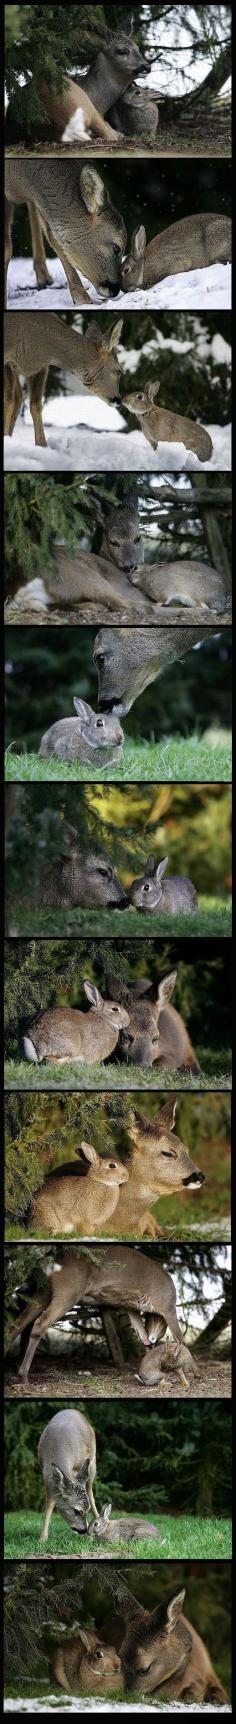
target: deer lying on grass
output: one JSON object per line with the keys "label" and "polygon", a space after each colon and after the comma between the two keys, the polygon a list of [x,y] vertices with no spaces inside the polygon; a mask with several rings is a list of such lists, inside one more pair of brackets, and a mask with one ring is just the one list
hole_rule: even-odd
{"label": "deer lying on grass", "polygon": [[81,850],[77,831],[67,823],[62,832],[63,851],[49,863],[40,879],[39,902],[45,908],[62,910],[78,907],[124,909],[128,901],[115,869],[109,859],[92,851],[87,854]]}
{"label": "deer lying on grass", "polygon": [[90,1508],[94,1520],[98,1514],[93,1493],[93,1482],[96,1475],[96,1438],[94,1428],[83,1414],[70,1408],[57,1412],[44,1429],[40,1438],[38,1448],[39,1463],[42,1469],[46,1493],[46,1507],[41,1540],[44,1544],[47,1540],[51,1516],[55,1507],[75,1532],[82,1533],[88,1531],[88,1515]]}
{"label": "deer lying on grass", "polygon": [[104,300],[118,292],[120,281],[120,265],[126,239],[126,231],[122,218],[111,202],[102,179],[91,163],[79,168],[76,162],[17,159],[5,162],[6,214],[5,249],[5,264],[7,268],[12,255],[11,230],[14,206],[27,201],[31,229],[34,267],[39,288],[52,281],[46,262],[43,238],[43,233],[63,264],[74,305],[91,304],[91,300],[80,279],[80,271],[95,287]]}
{"label": "deer lying on grass", "polygon": [[123,399],[123,406],[133,413],[140,420],[141,430],[153,449],[157,449],[160,441],[167,443],[182,443],[186,449],[191,450],[202,463],[210,460],[213,448],[211,437],[205,429],[196,422],[192,422],[185,417],[155,404],[155,398],[161,386],[157,381],[146,384],[144,388],[130,394]]}
{"label": "deer lying on grass", "polygon": [[154,1609],[148,1610],[131,1593],[125,1584],[124,1603],[119,1599],[119,1616],[123,1616],[124,1628],[118,1638],[118,1648],[121,1653],[122,1672],[125,1693],[134,1691],[139,1697],[164,1691],[167,1700],[173,1696],[177,1699],[181,1698],[184,1706],[188,1700],[207,1701],[220,1705],[225,1703],[227,1696],[215,1672],[203,1641],[194,1628],[182,1613],[185,1595],[184,1589],[168,1600],[160,1601]]}
{"label": "deer lying on grass", "polygon": [[[152,984],[148,981],[127,984],[117,977],[116,990],[119,998],[128,1009],[128,1027],[121,1032],[121,1048],[128,1063],[151,1066],[157,1061],[164,1067],[174,1070],[188,1070],[194,1073],[200,1072],[200,1066],[182,1017],[170,1003],[178,972],[174,971],[160,982],[158,989],[158,997],[155,1003],[145,998]],[[106,978],[109,992],[114,986],[114,978],[108,974]]]}
{"label": "deer lying on grass", "polygon": [[121,1028],[127,1025],[129,1020],[127,1010],[109,999],[103,999],[97,987],[89,981],[83,981],[84,991],[92,1007],[89,1015],[76,1008],[66,1007],[49,1009],[29,1024],[29,1033],[23,1037],[23,1046],[26,1059],[39,1063],[46,1059],[58,1064],[69,1063],[73,1061],[80,1063],[96,1063],[107,1058],[116,1046]]}
{"label": "deer lying on grass", "polygon": [[[190,1156],[187,1147],[175,1133],[175,1119],[178,1097],[173,1093],[161,1107],[155,1118],[150,1121],[145,1120],[136,1108],[130,1111],[129,1122],[130,1154],[128,1164],[129,1181],[124,1196],[120,1191],[116,1213],[116,1233],[132,1235],[137,1239],[144,1237],[156,1238],[164,1234],[150,1211],[161,1197],[171,1196],[177,1192],[198,1191],[204,1183],[205,1177]],[[153,1332],[151,1337],[152,1343],[155,1338]]]}
{"label": "deer lying on grass", "polygon": [[209,640],[209,628],[200,626],[195,628],[190,625],[170,629],[161,627],[145,628],[136,628],[124,627],[110,628],[102,627],[96,636],[93,657],[97,668],[99,682],[98,705],[106,712],[114,711],[121,716],[129,711],[134,701],[152,681],[156,679],[169,665],[205,640]]}
{"label": "deer lying on grass", "polygon": [[[63,75],[62,91],[45,80],[39,82],[39,94],[44,110],[50,121],[54,137],[68,144],[82,141],[92,133],[106,141],[118,141],[117,130],[113,130],[110,115],[103,125],[103,117],[135,77],[143,71],[149,71],[151,59],[145,60],[132,36],[132,13],[125,20],[125,30],[109,30],[102,24],[96,24],[93,29],[94,44],[99,49],[80,85],[73,79]],[[14,143],[18,137],[17,124],[14,131],[14,99],[9,105],[6,124],[7,140]],[[20,136],[26,136],[22,126],[27,127],[27,88],[21,91],[22,114]],[[75,43],[75,56],[80,59],[80,43]],[[37,137],[40,129],[36,120]]]}
{"label": "deer lying on grass", "polygon": [[[76,1249],[69,1248],[62,1262],[57,1262],[50,1274],[50,1295],[40,1293],[37,1299],[31,1300],[23,1312],[15,1319],[11,1339],[16,1339],[33,1320],[30,1338],[19,1372],[20,1379],[24,1384],[28,1379],[29,1369],[40,1341],[51,1326],[78,1304],[93,1300],[98,1303],[127,1313],[132,1328],[146,1348],[164,1335],[168,1326],[175,1341],[183,1343],[182,1333],[176,1315],[176,1294],[173,1278],[166,1269],[131,1246],[105,1245],[97,1254],[96,1262],[90,1262]],[[146,1320],[151,1316],[150,1335],[145,1326]],[[73,1181],[70,1200],[73,1204]],[[58,1175],[58,1190],[61,1181]]]}
{"label": "deer lying on grass", "polygon": [[42,399],[50,363],[77,375],[86,388],[106,400],[113,400],[117,397],[119,373],[117,350],[122,327],[120,319],[106,335],[94,321],[90,321],[89,328],[84,336],[70,326],[58,315],[51,312],[38,312],[36,318],[34,312],[5,312],[5,434],[11,436],[22,403],[23,391],[19,375],[25,376],[29,387],[29,398],[34,427],[36,445],[46,446],[42,417]]}
{"label": "deer lying on grass", "polygon": [[147,245],[145,229],[142,225],[132,233],[130,254],[125,258],[121,268],[121,284],[123,292],[131,292],[140,287],[149,288],[171,275],[206,267],[218,262],[228,263],[231,259],[232,239],[232,228],[230,219],[223,215],[204,213],[185,218],[173,224],[159,234]]}

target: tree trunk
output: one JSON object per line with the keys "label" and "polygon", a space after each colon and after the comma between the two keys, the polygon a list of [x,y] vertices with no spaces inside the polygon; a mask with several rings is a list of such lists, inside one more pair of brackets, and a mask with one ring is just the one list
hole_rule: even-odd
{"label": "tree trunk", "polygon": [[102,1324],[109,1351],[113,1364],[119,1368],[124,1365],[124,1358],[114,1319],[109,1311],[102,1310],[101,1314],[102,1320]]}
{"label": "tree trunk", "polygon": [[[215,512],[212,508],[208,509],[208,503],[202,499],[206,497],[205,484],[205,479],[203,474],[193,473],[192,478],[193,488],[197,491],[198,497],[198,508],[201,515],[206,539],[207,548],[211,561],[217,572],[224,576],[224,581],[227,598],[231,599],[231,568],[227,550],[223,538],[218,515],[216,511],[217,505],[215,501]],[[203,495],[201,498],[201,491]]]}
{"label": "tree trunk", "polygon": [[188,121],[191,117],[191,110],[196,115],[196,109],[200,109],[208,104],[209,99],[215,98],[231,73],[231,41],[221,51],[206,78],[190,92],[186,92],[184,96],[164,99],[160,104],[161,118],[178,118],[183,115]]}
{"label": "tree trunk", "polygon": [[224,1298],[219,1310],[207,1324],[203,1332],[192,1345],[191,1350],[194,1354],[201,1354],[207,1351],[212,1342],[222,1331],[231,1318],[231,1286],[226,1289]]}

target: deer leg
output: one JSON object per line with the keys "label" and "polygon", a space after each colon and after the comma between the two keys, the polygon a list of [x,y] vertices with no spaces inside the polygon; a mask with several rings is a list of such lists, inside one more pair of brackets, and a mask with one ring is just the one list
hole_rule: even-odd
{"label": "deer leg", "polygon": [[91,1477],[88,1477],[87,1488],[88,1495],[93,1517],[95,1520],[100,1517],[96,1505],[93,1493],[92,1482]]}
{"label": "deer leg", "polygon": [[163,1237],[163,1230],[158,1225],[154,1217],[147,1210],[142,1216],[139,1225],[139,1233],[140,1237],[149,1236],[150,1238]]}
{"label": "deer leg", "polygon": [[55,1504],[55,1500],[52,1496],[48,1496],[46,1504],[46,1508],[43,1525],[42,1531],[40,1535],[40,1543],[44,1543],[47,1542],[50,1522],[53,1511]]}
{"label": "deer leg", "polygon": [[27,1381],[30,1367],[36,1350],[40,1340],[47,1331],[48,1327],[55,1322],[59,1317],[64,1315],[66,1309],[64,1296],[55,1295],[45,1309],[41,1310],[33,1325],[29,1342],[26,1350],[25,1357],[20,1367],[18,1375],[23,1382]]}
{"label": "deer leg", "polygon": [[47,236],[49,242],[62,264],[67,278],[69,288],[73,302],[78,305],[85,304],[91,305],[91,301],[87,292],[83,287],[76,269],[74,268],[64,251],[58,243],[58,240],[48,223],[44,225],[44,230]]}
{"label": "deer leg", "polygon": [[128,1314],[131,1327],[134,1332],[143,1343],[145,1346],[149,1345],[148,1338],[145,1326],[140,1315],[129,1311]]}
{"label": "deer leg", "polygon": [[9,199],[5,197],[4,236],[4,302],[7,307],[7,277],[8,267],[12,257],[12,240],[11,233],[14,205],[9,200]]}
{"label": "deer leg", "polygon": [[36,204],[30,200],[27,204],[30,223],[32,241],[33,263],[37,280],[38,288],[45,286],[47,284],[51,285],[52,279],[47,267],[44,245],[42,224],[37,209]]}
{"label": "deer leg", "polygon": [[23,1332],[25,1328],[27,1328],[31,1321],[35,1319],[41,1313],[42,1307],[42,1300],[32,1299],[24,1310],[15,1322],[10,1334],[6,1349],[7,1353],[11,1345]]}
{"label": "deer leg", "polygon": [[23,394],[23,390],[16,373],[14,371],[12,366],[7,364],[5,367],[4,382],[4,435],[12,435],[22,400]]}
{"label": "deer leg", "polygon": [[29,396],[30,409],[33,421],[35,437],[35,444],[38,446],[47,446],[44,431],[42,419],[42,398],[47,376],[47,367],[45,367],[28,378]]}

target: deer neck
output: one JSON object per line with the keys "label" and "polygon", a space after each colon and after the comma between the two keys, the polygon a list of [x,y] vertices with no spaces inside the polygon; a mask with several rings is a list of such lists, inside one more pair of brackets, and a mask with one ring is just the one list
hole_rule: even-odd
{"label": "deer neck", "polygon": [[118,68],[111,68],[111,64],[106,62],[106,57],[101,52],[98,56],[93,68],[88,72],[83,80],[83,88],[85,87],[89,96],[101,115],[104,115],[113,104],[126,86],[129,80],[128,75],[124,68],[124,63]]}

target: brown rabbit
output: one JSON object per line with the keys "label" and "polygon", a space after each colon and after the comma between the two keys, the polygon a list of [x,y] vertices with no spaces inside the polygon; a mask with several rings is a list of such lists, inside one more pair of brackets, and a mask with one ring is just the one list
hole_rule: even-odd
{"label": "brown rabbit", "polygon": [[171,412],[167,409],[155,405],[155,399],[160,387],[159,383],[147,383],[145,388],[123,398],[123,405],[140,419],[142,432],[152,447],[156,449],[160,441],[183,443],[185,447],[197,455],[198,460],[204,463],[211,458],[213,444],[207,431],[196,422],[192,422],[184,416]]}
{"label": "brown rabbit", "polygon": [[66,1640],[66,1634],[61,1643],[53,1650],[51,1667],[52,1675],[67,1693],[79,1693],[84,1692],[103,1695],[108,1691],[122,1693],[122,1673],[121,1660],[114,1647],[103,1642],[95,1631],[81,1628],[75,1626],[76,1637]]}
{"label": "brown rabbit", "polygon": [[114,1049],[118,1040],[120,1030],[129,1023],[129,1014],[123,1007],[110,999],[103,999],[97,987],[89,981],[84,981],[84,991],[91,1005],[91,1011],[88,1015],[78,1009],[69,1007],[53,1008],[41,1013],[39,1017],[29,1024],[29,1033],[23,1037],[24,1054],[27,1060],[40,1063],[45,1059],[61,1064],[76,1061],[80,1063],[96,1063],[100,1060],[107,1058]]}
{"label": "brown rabbit", "polygon": [[114,1155],[100,1157],[93,1146],[83,1141],[80,1147],[82,1155],[89,1164],[87,1179],[83,1179],[78,1170],[78,1177],[74,1174],[73,1179],[61,1170],[59,1178],[56,1170],[46,1178],[44,1185],[33,1201],[31,1215],[32,1227],[40,1228],[47,1237],[79,1234],[81,1237],[92,1238],[96,1234],[101,1236],[104,1222],[109,1220],[117,1205],[120,1185],[128,1181],[128,1171],[125,1165]]}

